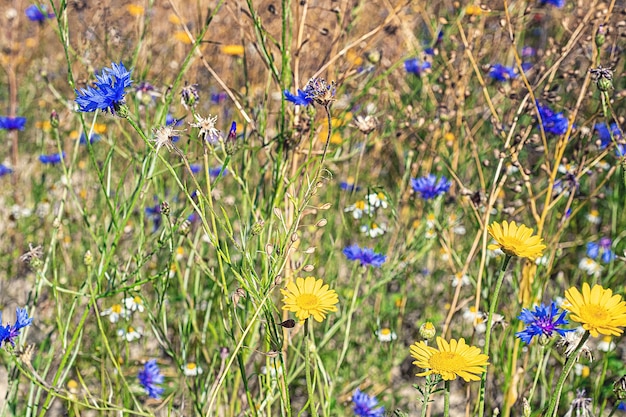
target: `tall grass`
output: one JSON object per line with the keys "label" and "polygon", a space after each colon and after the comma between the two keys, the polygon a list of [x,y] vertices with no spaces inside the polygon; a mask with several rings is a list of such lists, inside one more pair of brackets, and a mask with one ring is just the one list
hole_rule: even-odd
{"label": "tall grass", "polygon": [[[25,130],[0,130],[6,144],[3,163],[13,171],[2,176],[0,303],[3,326],[16,323],[15,307],[25,308],[33,322],[0,349],[0,415],[121,415],[316,416],[384,415],[382,411],[355,409],[359,391],[376,398],[388,415],[516,416],[573,415],[619,415],[624,391],[623,337],[589,338],[587,346],[594,360],[559,350],[559,336],[526,344],[519,338],[521,309],[562,301],[566,290],[589,282],[624,294],[624,135],[623,26],[620,2],[567,1],[563,9],[536,1],[450,2],[206,2],[87,2],[59,0],[44,4],[54,16],[37,23],[26,19],[24,1],[9,2],[2,18],[2,114],[27,117]],[[490,356],[482,382],[442,381],[435,376],[419,377],[408,347],[422,341],[437,347],[426,322],[445,340],[461,338]],[[103,68],[122,62],[132,73],[133,83],[116,113],[78,111],[76,91],[91,85]],[[319,278],[338,294],[339,304],[321,321],[300,319],[284,308],[286,286],[307,275]],[[514,257],[503,269],[504,255],[491,249],[487,225],[506,220],[529,226],[548,246],[536,261]],[[333,97],[304,106],[285,100],[314,78],[337,82]],[[164,377],[160,399],[150,398],[138,375],[153,358]],[[387,257],[381,265],[363,265],[343,251],[354,244]],[[432,174],[451,185],[430,199],[412,180]],[[214,114],[221,139],[211,141],[195,123]],[[65,152],[58,164],[43,164],[38,157]],[[513,69],[500,78],[493,71],[497,63]],[[173,130],[165,142],[157,140],[168,122]],[[197,100],[183,100],[182,91],[197,91]],[[560,120],[562,131],[554,133],[553,118]],[[570,314],[568,328],[579,326]]]}

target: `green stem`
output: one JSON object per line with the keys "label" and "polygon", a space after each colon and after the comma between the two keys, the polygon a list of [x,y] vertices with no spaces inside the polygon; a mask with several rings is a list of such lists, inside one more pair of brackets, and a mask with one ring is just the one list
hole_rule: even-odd
{"label": "green stem", "polygon": [[543,415],[546,417],[552,417],[556,415],[563,386],[567,377],[577,361],[577,359],[582,349],[590,335],[589,331],[585,331],[576,349],[568,358],[564,368],[560,376],[553,394],[550,400],[547,412]]}
{"label": "green stem", "polygon": [[540,360],[537,366],[537,368],[533,382],[533,384],[528,397],[528,403],[530,404],[532,400],[538,381],[539,377],[542,373],[543,364],[546,362],[550,353],[550,349],[546,350],[546,346],[541,346],[541,350],[540,354],[541,354]]}
{"label": "green stem", "polygon": [[[498,278],[491,298],[486,330],[484,351],[486,355],[489,356],[490,348],[490,341],[494,314],[497,306],[498,297],[504,278],[507,267],[511,258],[511,255],[506,254],[502,264]],[[485,393],[487,372],[482,374],[481,381],[479,404],[479,411],[478,416],[483,417],[484,415],[485,403]]]}
{"label": "green stem", "polygon": [[450,403],[449,405],[450,399],[450,383],[447,379],[444,383],[444,417],[449,417],[449,413]]}
{"label": "green stem", "polygon": [[308,402],[310,407],[311,413],[311,417],[318,417],[316,406],[314,400],[315,390],[311,374],[311,359],[310,354],[312,339],[312,328],[311,323],[308,318],[305,327],[305,360],[306,378],[308,397]]}

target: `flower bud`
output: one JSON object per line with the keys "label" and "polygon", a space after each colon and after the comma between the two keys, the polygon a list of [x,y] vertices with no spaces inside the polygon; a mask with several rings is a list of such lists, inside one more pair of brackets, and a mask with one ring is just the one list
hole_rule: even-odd
{"label": "flower bud", "polygon": [[168,202],[167,201],[163,201],[160,206],[160,211],[164,216],[169,217],[170,213],[170,207]]}
{"label": "flower bud", "polygon": [[89,266],[92,265],[93,261],[93,256],[90,250],[87,250],[84,255],[83,261],[85,266]]}
{"label": "flower bud", "polygon": [[603,77],[599,77],[596,83],[599,90],[603,92],[607,92],[613,89],[612,81],[610,79]]}
{"label": "flower bud", "polygon": [[252,236],[256,236],[260,234],[262,231],[264,227],[265,222],[262,220],[257,221],[252,227],[251,232]]}
{"label": "flower bud", "polygon": [[613,387],[613,391],[616,396],[619,400],[623,400],[626,399],[626,375],[625,375],[620,378],[614,382]]}
{"label": "flower bud", "polygon": [[419,329],[419,333],[422,338],[426,340],[429,340],[435,337],[436,333],[436,329],[432,323],[428,321],[422,324]]}
{"label": "flower bud", "polygon": [[595,41],[596,47],[600,48],[600,47],[605,43],[607,30],[605,26],[601,25],[599,27],[595,37]]}

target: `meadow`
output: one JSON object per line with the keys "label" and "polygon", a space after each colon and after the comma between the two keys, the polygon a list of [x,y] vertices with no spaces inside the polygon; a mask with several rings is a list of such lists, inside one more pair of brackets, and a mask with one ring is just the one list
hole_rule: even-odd
{"label": "meadow", "polygon": [[3,0],[0,15],[0,137],[6,145],[0,156],[0,416],[343,416],[374,417],[441,416],[606,417],[626,414],[625,344],[626,176],[625,98],[626,3],[622,0],[367,1],[179,0],[54,0],[36,4],[23,0]]}

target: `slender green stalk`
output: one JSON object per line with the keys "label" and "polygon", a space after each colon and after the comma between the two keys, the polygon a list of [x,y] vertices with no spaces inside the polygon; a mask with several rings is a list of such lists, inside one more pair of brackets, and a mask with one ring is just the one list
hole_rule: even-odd
{"label": "slender green stalk", "polygon": [[444,417],[449,417],[450,399],[450,382],[446,380],[444,383]]}
{"label": "slender green stalk", "polygon": [[528,398],[528,403],[530,404],[532,400],[538,381],[539,377],[543,372],[543,367],[547,360],[550,354],[550,349],[546,349],[546,345],[542,345],[540,353],[540,360],[537,366],[533,383]]}
{"label": "slender green stalk", "polygon": [[307,318],[305,326],[305,370],[307,387],[308,397],[307,401],[309,405],[312,417],[318,417],[315,399],[315,385],[311,373],[311,356],[310,352],[313,345],[312,334],[312,325],[311,321]]}
{"label": "slender green stalk", "polygon": [[[497,305],[499,293],[501,288],[507,267],[511,258],[511,255],[505,255],[496,283],[495,287],[492,294],[486,328],[485,342],[485,346],[484,348],[485,354],[489,356],[490,350],[490,342],[493,320],[493,318]],[[479,404],[479,411],[478,416],[483,417],[484,415],[485,401],[485,395],[487,372],[482,374],[481,381]]]}
{"label": "slender green stalk", "polygon": [[565,381],[570,372],[578,360],[579,355],[582,349],[590,335],[589,331],[585,331],[575,351],[568,357],[555,389],[549,403],[547,411],[544,415],[544,417],[553,417],[557,415],[557,412],[561,394]]}

